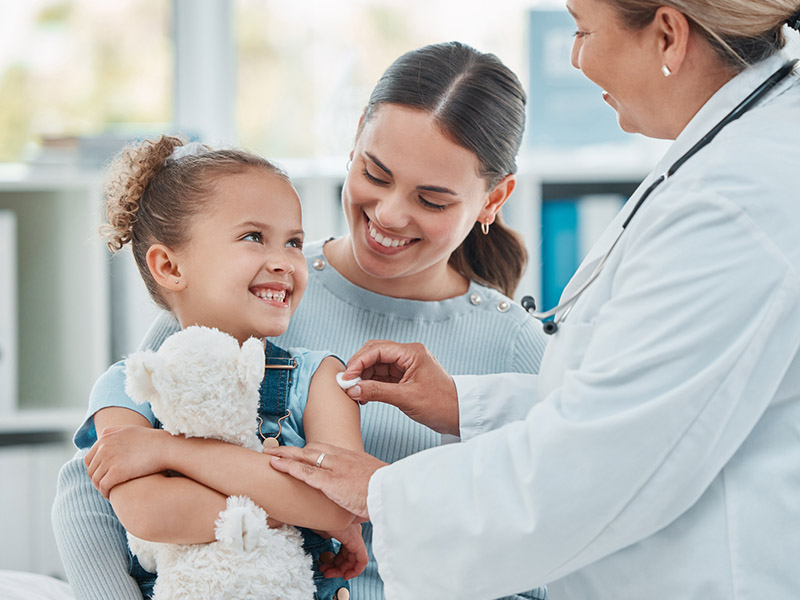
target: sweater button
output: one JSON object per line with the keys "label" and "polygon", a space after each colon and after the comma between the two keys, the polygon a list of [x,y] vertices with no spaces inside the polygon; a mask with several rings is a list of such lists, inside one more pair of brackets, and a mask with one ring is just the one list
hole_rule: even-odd
{"label": "sweater button", "polygon": [[315,270],[319,271],[323,270],[325,266],[325,262],[322,258],[317,258],[312,261],[312,266]]}
{"label": "sweater button", "polygon": [[481,304],[482,300],[481,296],[477,293],[473,292],[474,293],[470,294],[469,299],[472,304],[476,306]]}
{"label": "sweater button", "polygon": [[497,306],[497,310],[502,313],[503,313],[507,312],[510,308],[511,304],[507,301],[504,300],[499,302]]}

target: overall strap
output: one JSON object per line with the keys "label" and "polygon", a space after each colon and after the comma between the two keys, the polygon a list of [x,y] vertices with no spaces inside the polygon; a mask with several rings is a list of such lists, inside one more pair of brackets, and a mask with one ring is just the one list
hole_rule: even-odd
{"label": "overall strap", "polygon": [[283,445],[282,436],[278,435],[280,430],[278,420],[287,415],[288,398],[292,383],[292,373],[298,362],[285,350],[273,344],[267,340],[265,344],[265,374],[260,387],[260,395],[259,414],[262,419],[261,432],[264,437],[274,437]]}

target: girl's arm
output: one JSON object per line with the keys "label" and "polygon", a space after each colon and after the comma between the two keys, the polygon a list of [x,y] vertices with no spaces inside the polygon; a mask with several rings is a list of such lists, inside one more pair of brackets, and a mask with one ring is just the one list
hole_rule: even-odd
{"label": "girl's arm", "polygon": [[360,409],[358,404],[349,398],[336,382],[336,374],[344,370],[344,366],[335,358],[329,357],[322,361],[311,381],[308,400],[303,417],[303,425],[308,443],[315,442],[327,443],[353,450],[363,450],[360,422]]}
{"label": "girl's arm", "polygon": [[[269,516],[281,522],[327,531],[339,531],[352,523],[352,515],[332,502],[320,492],[272,468],[269,456],[216,440],[172,436],[164,431],[127,426],[105,431],[87,456],[89,471],[96,486],[106,496],[121,483],[168,470],[174,470],[225,495],[246,495],[265,509]],[[328,358],[322,362],[312,379],[304,422],[309,441],[325,439],[349,448],[361,448],[359,409],[335,384],[335,373],[344,368],[334,359]],[[141,514],[159,532],[164,520],[162,511]],[[188,497],[187,502],[195,502],[194,497]]]}
{"label": "girl's arm", "polygon": [[[226,509],[226,497],[218,492],[190,479],[179,477],[169,477],[162,473],[156,473],[142,477],[132,479],[113,488],[108,497],[117,516],[126,530],[137,537],[152,541],[190,544],[208,542],[215,540],[214,525],[220,511]],[[95,429],[99,432],[112,432],[121,426],[130,425],[153,431],[149,421],[139,414],[126,408],[109,407],[99,410],[94,416]],[[141,450],[134,446],[124,450],[133,454]]]}

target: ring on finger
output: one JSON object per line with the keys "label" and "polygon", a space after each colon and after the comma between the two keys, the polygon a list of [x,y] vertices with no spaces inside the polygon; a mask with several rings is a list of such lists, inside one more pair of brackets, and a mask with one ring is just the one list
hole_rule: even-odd
{"label": "ring on finger", "polygon": [[324,452],[322,452],[317,459],[315,465],[316,463],[316,467],[321,467],[323,461],[326,455],[326,453]]}

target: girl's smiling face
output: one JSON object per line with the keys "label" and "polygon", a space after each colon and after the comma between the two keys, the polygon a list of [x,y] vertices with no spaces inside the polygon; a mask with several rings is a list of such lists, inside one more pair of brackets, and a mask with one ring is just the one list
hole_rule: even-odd
{"label": "girl's smiling face", "polygon": [[208,200],[207,209],[194,217],[186,244],[175,252],[180,282],[178,290],[170,295],[170,304],[184,327],[195,324],[214,327],[232,335],[242,342],[251,337],[277,336],[285,331],[306,287],[308,276],[306,263],[302,250],[303,239],[301,207],[297,193],[286,179],[261,169],[251,168],[241,173],[222,176],[214,183],[212,197]]}
{"label": "girl's smiling face", "polygon": [[430,115],[421,111],[390,104],[380,107],[362,126],[356,140],[351,167],[344,185],[342,198],[351,233],[353,254],[358,267],[345,274],[355,283],[377,292],[396,296],[402,291],[404,297],[416,290],[430,289],[432,283],[451,281],[457,276],[448,266],[449,257],[460,244],[477,221],[483,221],[494,214],[486,209],[489,193],[485,179],[480,176],[480,164],[475,154],[447,138],[439,129]]}

